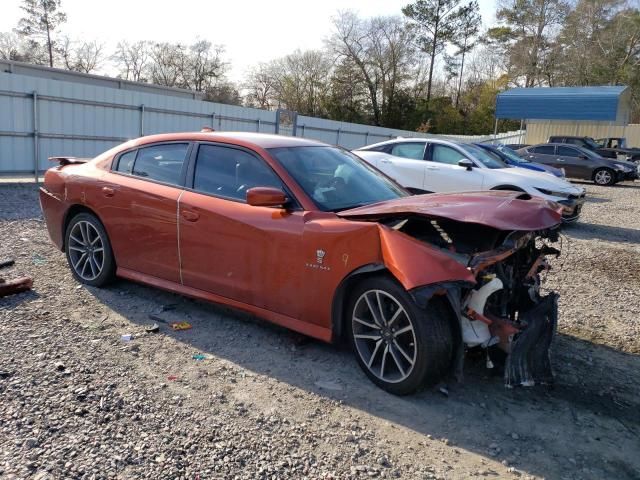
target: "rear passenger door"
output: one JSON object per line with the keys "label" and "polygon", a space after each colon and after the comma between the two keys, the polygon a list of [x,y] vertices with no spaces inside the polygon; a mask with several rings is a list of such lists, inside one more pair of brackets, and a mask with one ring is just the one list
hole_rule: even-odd
{"label": "rear passenger door", "polygon": [[538,145],[540,146],[532,147],[527,149],[528,154],[524,157],[532,161],[540,163],[547,165],[556,166],[559,168],[558,163],[560,163],[556,161],[555,150],[555,145]]}
{"label": "rear passenger door", "polygon": [[386,157],[377,160],[376,165],[379,169],[405,187],[415,189],[424,190],[424,181],[426,165],[424,161],[424,155],[426,143],[422,142],[404,142],[392,144],[386,151],[394,158]]}
{"label": "rear passenger door", "polygon": [[177,283],[180,282],[177,235],[177,201],[183,190],[187,164],[186,159],[192,145],[188,142],[170,142],[140,147],[123,153],[114,159],[112,170],[102,177],[102,184],[96,204],[96,210],[106,227],[114,252],[118,269],[125,269]]}

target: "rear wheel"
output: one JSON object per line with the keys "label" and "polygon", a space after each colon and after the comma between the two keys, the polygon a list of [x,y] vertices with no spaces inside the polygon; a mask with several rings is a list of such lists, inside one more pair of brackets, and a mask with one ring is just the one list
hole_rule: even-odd
{"label": "rear wheel", "polygon": [[595,171],[593,177],[594,182],[599,185],[604,186],[608,186],[613,185],[616,181],[615,174],[613,170],[606,168],[602,168]]}
{"label": "rear wheel", "polygon": [[115,263],[109,240],[103,225],[95,216],[89,213],[79,213],[72,218],[67,227],[65,237],[65,252],[74,277],[80,282],[88,285],[100,287],[112,281],[115,276]]}
{"label": "rear wheel", "polygon": [[354,290],[348,306],[349,332],[350,340],[358,362],[365,373],[376,385],[393,394],[404,395],[412,393],[424,386],[430,386],[440,381],[447,372],[453,357],[453,338],[448,311],[441,298],[434,298],[424,310],[417,307],[408,293],[394,281],[387,277],[372,277],[361,282]]}

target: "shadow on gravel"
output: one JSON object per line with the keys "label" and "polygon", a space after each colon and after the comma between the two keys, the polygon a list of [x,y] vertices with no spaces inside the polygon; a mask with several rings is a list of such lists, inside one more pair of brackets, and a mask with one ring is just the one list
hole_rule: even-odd
{"label": "shadow on gravel", "polygon": [[36,300],[42,297],[35,290],[31,290],[17,294],[15,294],[0,298],[0,310],[13,308],[23,303],[27,303]]}
{"label": "shadow on gravel", "polygon": [[640,244],[640,230],[636,229],[597,224],[589,223],[585,223],[581,221],[564,227],[563,232],[573,238],[584,240],[598,239],[610,242]]}
{"label": "shadow on gravel", "polygon": [[[585,478],[637,478],[640,465],[636,448],[640,439],[640,357],[560,334],[555,344],[553,361],[558,383],[553,387],[506,389],[498,372],[484,368],[485,359],[468,359],[465,365],[465,383],[450,386],[448,397],[433,389],[405,397],[395,397],[375,387],[360,370],[350,351],[302,337],[239,312],[131,283],[122,281],[107,290],[89,289],[99,301],[141,327],[151,325],[148,313],[160,310],[163,305],[173,305],[174,309],[158,314],[168,321],[189,321],[193,326],[192,330],[175,332],[162,322],[160,334],[172,337],[197,351],[211,354],[253,372],[331,399],[338,400],[353,408],[392,423],[404,426],[429,438],[445,440],[456,447],[515,465],[519,470],[548,478]],[[279,407],[270,396],[257,399],[263,392],[248,383],[247,400],[256,405],[251,408]],[[162,359],[160,351],[158,357],[169,369],[171,360]],[[189,352],[181,363],[194,362]]]}

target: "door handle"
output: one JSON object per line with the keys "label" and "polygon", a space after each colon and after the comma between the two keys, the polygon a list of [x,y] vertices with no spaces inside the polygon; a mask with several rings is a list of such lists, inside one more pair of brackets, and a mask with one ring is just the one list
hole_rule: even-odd
{"label": "door handle", "polygon": [[557,158],[556,160],[560,162],[564,162],[565,160],[561,158]]}
{"label": "door handle", "polygon": [[198,220],[200,215],[196,212],[189,210],[183,210],[185,209],[181,210],[181,216],[186,220],[192,222],[194,222]]}
{"label": "door handle", "polygon": [[429,170],[439,170],[439,167],[431,166],[427,166],[426,169]]}
{"label": "door handle", "polygon": [[390,164],[394,163],[391,161],[386,159],[382,159],[381,158],[380,163]]}
{"label": "door handle", "polygon": [[115,194],[115,189],[110,187],[106,187],[106,186],[102,188],[103,195],[106,197],[113,197]]}

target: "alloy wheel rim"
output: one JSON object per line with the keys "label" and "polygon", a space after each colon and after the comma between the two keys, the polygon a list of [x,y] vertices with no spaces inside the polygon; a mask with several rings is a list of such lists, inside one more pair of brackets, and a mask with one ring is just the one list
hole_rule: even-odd
{"label": "alloy wheel rim", "polygon": [[86,281],[91,281],[96,279],[102,271],[104,266],[104,245],[102,237],[94,225],[87,221],[79,221],[73,227],[69,236],[69,257],[71,261],[71,266],[79,277]]}
{"label": "alloy wheel rim", "polygon": [[608,184],[611,179],[611,175],[609,172],[602,170],[604,171],[597,172],[596,175],[596,179],[597,183],[602,184],[606,184],[607,182]]}
{"label": "alloy wheel rim", "polygon": [[398,300],[387,292],[380,290],[368,290],[359,297],[352,312],[352,332],[358,354],[371,373],[382,381],[390,383],[397,383],[406,379],[412,372],[416,362],[417,352],[416,338],[413,325],[407,313]]}

